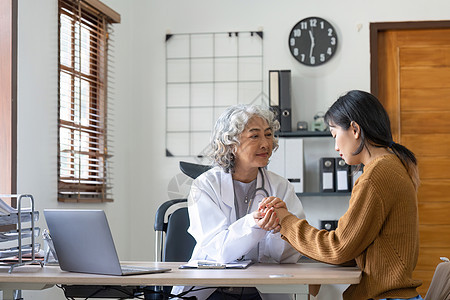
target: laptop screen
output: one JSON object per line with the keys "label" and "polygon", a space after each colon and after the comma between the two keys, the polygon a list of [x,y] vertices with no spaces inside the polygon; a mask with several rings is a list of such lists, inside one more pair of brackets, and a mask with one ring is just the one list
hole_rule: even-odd
{"label": "laptop screen", "polygon": [[119,260],[106,216],[103,210],[93,210],[47,209],[43,211],[53,241],[60,266],[62,270],[75,272],[120,275],[122,273]]}

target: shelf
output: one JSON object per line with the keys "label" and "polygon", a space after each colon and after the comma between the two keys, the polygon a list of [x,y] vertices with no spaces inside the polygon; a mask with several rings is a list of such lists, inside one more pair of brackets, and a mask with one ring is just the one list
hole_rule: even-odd
{"label": "shelf", "polygon": [[320,196],[330,196],[334,197],[339,196],[350,196],[351,194],[351,192],[305,192],[303,193],[296,193],[297,196],[301,197],[301,196],[306,197],[315,196],[313,197]]}
{"label": "shelf", "polygon": [[278,137],[332,137],[330,131],[294,131],[290,132],[277,132],[274,134]]}

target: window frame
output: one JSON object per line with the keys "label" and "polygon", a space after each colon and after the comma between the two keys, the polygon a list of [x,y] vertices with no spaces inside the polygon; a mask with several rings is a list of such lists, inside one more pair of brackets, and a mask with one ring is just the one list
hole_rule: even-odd
{"label": "window frame", "polygon": [[[109,33],[111,24],[120,22],[120,16],[98,0],[58,0],[58,7],[58,140],[58,202],[112,202],[112,197],[110,191],[110,173],[108,169],[108,160],[111,156],[108,151],[108,136],[107,125],[109,120],[107,110],[108,55]],[[62,42],[64,37],[70,37],[64,42],[65,49],[69,48],[69,55],[64,56]],[[70,34],[62,33],[63,24],[69,26],[64,28]],[[84,93],[83,86],[87,86],[88,93]],[[66,83],[62,78],[70,78]],[[85,54],[88,59],[83,61]]]}

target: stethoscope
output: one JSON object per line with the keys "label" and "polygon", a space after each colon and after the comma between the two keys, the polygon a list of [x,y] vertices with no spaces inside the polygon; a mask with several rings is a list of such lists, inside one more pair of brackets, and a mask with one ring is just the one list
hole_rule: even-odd
{"label": "stethoscope", "polygon": [[252,192],[251,197],[249,197],[249,201],[247,209],[247,213],[248,215],[251,205],[252,207],[253,200],[256,196],[256,193],[261,192],[266,196],[264,197],[269,197],[269,193],[268,192],[265,188],[265,178],[264,173],[261,168],[258,168],[258,170],[261,175],[262,182],[261,187],[257,188]]}
{"label": "stethoscope", "polygon": [[[262,192],[265,196],[265,197],[269,197],[269,193],[268,192],[265,188],[265,178],[263,170],[260,168],[258,168],[259,173],[261,174],[261,178],[262,182],[261,187],[257,188],[251,193],[251,197],[249,197],[249,201],[246,214],[249,214],[250,207],[252,206],[253,201],[256,196],[256,195],[258,192]],[[236,260],[243,260],[245,257],[245,255]],[[238,217],[237,215],[237,211],[236,213],[236,217]],[[258,250],[259,252],[259,248],[258,246]],[[258,256],[259,258],[259,253]]]}

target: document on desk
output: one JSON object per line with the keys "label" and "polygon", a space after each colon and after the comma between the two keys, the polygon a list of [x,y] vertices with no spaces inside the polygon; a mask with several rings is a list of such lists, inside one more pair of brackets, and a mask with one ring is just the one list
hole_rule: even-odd
{"label": "document on desk", "polygon": [[248,267],[253,262],[250,260],[238,260],[228,263],[221,263],[213,261],[203,260],[193,260],[181,266],[178,268],[183,269],[195,268],[202,269],[244,269]]}
{"label": "document on desk", "polygon": [[[7,215],[15,213],[18,213],[18,209],[12,207],[3,200],[0,197],[0,215]],[[21,212],[31,212],[31,207],[26,207],[28,208],[23,208],[22,207]]]}

